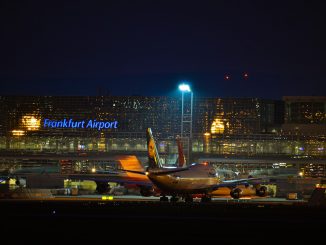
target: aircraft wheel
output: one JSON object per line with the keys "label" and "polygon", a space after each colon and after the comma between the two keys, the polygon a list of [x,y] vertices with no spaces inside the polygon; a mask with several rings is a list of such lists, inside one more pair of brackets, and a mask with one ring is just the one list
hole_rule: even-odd
{"label": "aircraft wheel", "polygon": [[170,202],[176,202],[180,199],[178,197],[174,196],[173,195],[170,199]]}
{"label": "aircraft wheel", "polygon": [[108,183],[104,182],[96,182],[97,185],[96,190],[99,194],[103,194],[108,192],[109,190],[110,192],[110,185]]}
{"label": "aircraft wheel", "polygon": [[188,203],[192,203],[193,201],[193,197],[189,196],[186,196],[185,198],[185,202]]}
{"label": "aircraft wheel", "polygon": [[160,201],[163,202],[168,202],[168,197],[164,196],[162,196],[161,198],[160,196]]}
{"label": "aircraft wheel", "polygon": [[204,196],[201,198],[201,202],[204,203],[211,202],[211,197],[207,196]]}

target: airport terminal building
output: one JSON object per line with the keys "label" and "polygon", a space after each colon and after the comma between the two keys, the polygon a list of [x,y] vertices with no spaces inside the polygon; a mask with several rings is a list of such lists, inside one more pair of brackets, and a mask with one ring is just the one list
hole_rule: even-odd
{"label": "airport terminal building", "polygon": [[[43,154],[54,154],[63,158],[68,154],[104,155],[127,154],[133,154],[146,156],[146,141],[145,132],[146,128],[151,127],[157,140],[159,151],[164,157],[166,163],[172,162],[177,152],[176,137],[181,132],[182,99],[177,97],[151,96],[0,96],[0,150],[2,157],[2,164],[9,161],[5,156],[11,156],[11,161],[20,162],[12,156]],[[208,161],[231,168],[236,167],[248,172],[256,169],[267,168],[285,168],[301,171],[308,177],[326,177],[326,97],[300,97],[288,96],[280,100],[272,100],[253,98],[194,98],[193,102],[192,127],[192,135],[190,143],[191,154],[194,161]]]}

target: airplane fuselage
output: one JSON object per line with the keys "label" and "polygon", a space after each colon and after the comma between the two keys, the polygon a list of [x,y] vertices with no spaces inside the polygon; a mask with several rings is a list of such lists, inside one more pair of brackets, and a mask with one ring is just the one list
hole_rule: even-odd
{"label": "airplane fuselage", "polygon": [[166,193],[171,194],[191,194],[208,193],[212,191],[212,188],[220,183],[220,179],[216,176],[214,170],[205,166],[201,166],[195,165],[197,166],[192,166],[187,170],[171,174],[161,175],[152,174],[149,172],[148,176],[151,181],[161,190]]}

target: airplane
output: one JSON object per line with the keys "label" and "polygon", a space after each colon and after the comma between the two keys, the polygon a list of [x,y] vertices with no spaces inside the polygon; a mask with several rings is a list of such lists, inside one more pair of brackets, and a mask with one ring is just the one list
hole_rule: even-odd
{"label": "airplane", "polygon": [[142,175],[146,175],[161,192],[160,201],[168,201],[167,195],[172,195],[170,202],[176,202],[181,198],[185,200],[185,202],[193,202],[193,194],[202,194],[201,201],[203,202],[207,202],[211,201],[212,192],[222,187],[228,187],[234,189],[238,185],[258,178],[239,179],[222,181],[215,169],[207,163],[194,163],[185,167],[165,168],[162,166],[151,128],[147,128],[146,132],[147,140],[147,144],[148,166],[146,171],[138,171],[127,169],[122,169],[123,171],[135,173]]}
{"label": "airplane", "polygon": [[[126,172],[127,176],[117,180],[116,177],[114,181],[121,184],[127,189],[139,189],[139,193],[143,196],[147,197],[150,196],[157,196],[161,193],[160,189],[153,184],[146,175],[141,175],[133,173],[130,171]],[[144,172],[143,166],[139,160],[134,156],[125,156],[123,157],[119,156],[118,158],[122,168],[127,168],[134,171],[140,171]],[[183,152],[183,147],[180,136],[176,136],[176,140],[178,148],[178,156],[176,160],[175,164],[180,167],[185,167],[186,161],[185,156]],[[96,176],[97,184],[97,191],[103,193],[108,191],[106,184],[108,182],[98,182],[99,179]],[[96,173],[104,173],[106,172],[101,172],[97,170]],[[169,166],[169,168],[174,168],[173,166]],[[112,180],[112,176],[111,179]]]}
{"label": "airplane", "polygon": [[[10,177],[17,180],[17,185],[25,185],[31,188],[46,188],[60,188],[60,180],[63,186],[63,179],[82,180],[93,180],[97,186],[96,190],[100,195],[111,190],[108,182],[115,182],[129,188],[137,188],[142,196],[153,196],[162,195],[161,200],[165,200],[168,193],[172,194],[172,201],[177,200],[177,195],[183,197],[188,201],[192,200],[190,194],[193,192],[205,193],[203,200],[209,200],[212,195],[209,191],[217,189],[218,178],[216,178],[216,171],[212,168],[208,168],[207,163],[199,164],[193,164],[190,166],[185,166],[186,161],[183,153],[181,141],[177,137],[178,150],[179,156],[177,160],[178,167],[174,168],[168,168],[164,169],[160,163],[158,154],[154,140],[150,128],[147,132],[148,149],[152,149],[154,156],[157,160],[149,158],[149,169],[151,169],[151,176],[146,176],[146,172],[137,157],[128,155],[122,156],[116,156],[116,160],[120,163],[120,167],[114,171],[104,171],[96,168],[94,172],[85,174],[77,173],[60,173],[60,168],[52,167],[45,167],[27,168],[11,173]],[[156,177],[160,180],[164,175],[171,176],[169,181],[173,181],[172,186],[180,182],[176,190],[171,190],[167,191],[163,185],[163,193],[160,181],[156,184],[152,179]],[[195,178],[195,184],[199,189],[195,191],[191,189],[193,178]],[[237,193],[236,185],[229,183],[228,187],[236,193]],[[246,180],[235,180],[235,183],[242,183]],[[190,188],[181,186],[190,184]],[[119,168],[124,170],[122,174]],[[182,190],[180,193],[180,185]],[[152,177],[153,173],[156,176]]]}
{"label": "airplane", "polygon": [[[96,182],[96,190],[100,195],[110,191],[110,186],[108,182],[114,182],[124,186],[127,188],[137,188],[142,196],[148,196],[155,195],[153,184],[146,176],[141,176],[137,174],[124,172],[119,171],[119,168],[129,168],[138,171],[144,171],[144,169],[137,157],[133,155],[120,155],[113,158],[117,164],[117,169],[106,171],[94,168],[92,169],[90,173],[83,173],[65,172],[64,166],[52,166],[30,167],[14,170],[7,174],[4,179],[5,181],[12,179],[16,180],[16,185],[21,187],[34,188],[38,188],[59,189],[64,187],[64,179],[77,180],[90,180]],[[62,160],[63,164],[68,160]]]}

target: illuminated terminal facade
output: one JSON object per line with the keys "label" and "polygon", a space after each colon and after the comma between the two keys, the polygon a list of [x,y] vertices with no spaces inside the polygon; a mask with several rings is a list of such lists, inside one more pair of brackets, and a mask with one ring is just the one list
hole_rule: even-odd
{"label": "illuminated terminal facade", "polygon": [[[0,148],[2,155],[11,154],[41,154],[45,153],[62,154],[74,153],[101,154],[141,154],[146,155],[146,142],[145,131],[149,126],[157,139],[159,151],[165,158],[166,163],[172,160],[167,156],[176,156],[177,150],[175,139],[180,133],[181,111],[181,98],[176,97],[124,96],[0,96]],[[264,167],[264,159],[292,159],[286,165],[273,160],[266,162],[268,168],[290,168],[294,166],[295,171],[301,171],[305,176],[318,177],[326,177],[325,161],[326,157],[326,97],[299,97],[289,96],[279,100],[270,100],[254,98],[194,98],[193,105],[192,131],[191,148],[193,160],[200,160],[205,159],[217,164],[229,166],[236,163],[247,171]],[[260,163],[250,165],[239,159],[261,159]],[[302,164],[296,163],[303,160]]]}

